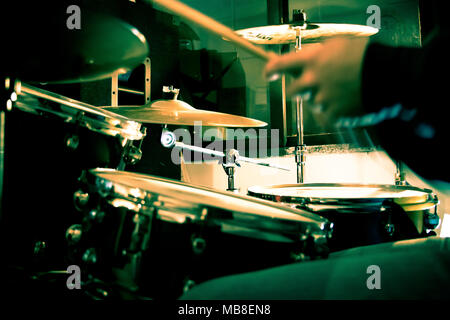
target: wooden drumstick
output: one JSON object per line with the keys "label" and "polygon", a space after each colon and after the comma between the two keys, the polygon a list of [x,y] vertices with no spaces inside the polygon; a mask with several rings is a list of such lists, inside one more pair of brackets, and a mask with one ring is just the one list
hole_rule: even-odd
{"label": "wooden drumstick", "polygon": [[258,57],[268,61],[275,53],[266,51],[238,35],[231,29],[211,18],[188,6],[176,0],[146,0],[144,1],[154,3],[187,20],[200,26],[205,29],[230,41]]}

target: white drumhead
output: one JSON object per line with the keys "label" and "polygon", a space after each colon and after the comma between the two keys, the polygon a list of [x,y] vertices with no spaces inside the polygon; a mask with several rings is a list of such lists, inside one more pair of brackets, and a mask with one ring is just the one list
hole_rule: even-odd
{"label": "white drumhead", "polygon": [[426,192],[413,188],[391,186],[373,185],[318,185],[290,185],[270,186],[266,187],[260,186],[253,186],[248,189],[250,193],[264,195],[268,195],[284,197],[295,197],[319,199],[392,199],[401,198],[422,197],[427,195]]}

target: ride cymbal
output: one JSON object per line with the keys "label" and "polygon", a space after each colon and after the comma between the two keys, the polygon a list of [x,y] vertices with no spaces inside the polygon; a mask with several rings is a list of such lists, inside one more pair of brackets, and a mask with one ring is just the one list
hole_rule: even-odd
{"label": "ride cymbal", "polygon": [[[378,29],[369,26],[349,24],[319,23],[321,24],[308,23],[305,29],[301,29],[301,37],[302,43],[306,43],[319,42],[331,37],[340,36],[356,36],[354,37],[370,36],[377,33]],[[296,29],[300,28],[294,24],[285,24],[281,25],[264,26],[244,29],[234,31],[242,37],[256,44],[267,45],[284,44],[295,43],[296,39]]]}

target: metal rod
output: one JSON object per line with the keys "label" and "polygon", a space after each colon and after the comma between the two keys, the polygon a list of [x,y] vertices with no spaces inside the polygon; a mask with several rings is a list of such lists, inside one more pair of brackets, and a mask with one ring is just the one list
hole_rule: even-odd
{"label": "metal rod", "polygon": [[[297,183],[304,183],[305,161],[305,155],[306,147],[304,144],[304,130],[303,107],[303,100],[301,96],[296,96],[296,121],[297,141],[297,145],[295,148],[295,159],[297,167]],[[295,49],[298,53],[301,49],[301,27],[296,27],[296,42]]]}
{"label": "metal rod", "polygon": [[0,223],[2,219],[3,194],[4,172],[4,165],[5,143],[5,133],[6,117],[6,113],[3,109],[0,112]]}
{"label": "metal rod", "polygon": [[135,90],[122,87],[118,87],[118,91],[121,91],[130,93],[138,95],[145,95],[145,93],[144,92]]}
{"label": "metal rod", "polygon": [[[225,154],[222,152],[208,149],[196,146],[188,145],[181,142],[175,142],[174,147],[176,147],[188,150],[202,153],[221,158],[225,157]],[[290,171],[290,169],[285,167],[274,164],[265,163],[251,158],[240,156],[237,160],[238,162],[242,162],[251,163],[257,165],[269,167],[281,170]]]}

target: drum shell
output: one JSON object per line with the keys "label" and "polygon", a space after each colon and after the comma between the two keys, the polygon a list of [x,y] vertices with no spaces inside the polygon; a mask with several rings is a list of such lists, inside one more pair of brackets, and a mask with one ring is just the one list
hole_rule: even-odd
{"label": "drum shell", "polygon": [[[272,203],[237,195],[194,187],[177,181],[127,172],[99,169],[89,171],[86,176],[85,192],[89,194],[89,201],[84,211],[81,240],[72,247],[72,260],[75,264],[86,263],[87,252],[96,252],[95,263],[85,267],[93,276],[110,281],[112,287],[132,288],[138,294],[153,298],[176,298],[190,285],[221,276],[257,270],[302,260],[314,259],[326,255],[326,237],[329,233],[327,220],[303,211],[293,210]],[[265,214],[249,213],[246,204],[253,204],[253,210],[267,208]],[[138,241],[132,240],[136,229],[146,230],[146,236],[139,237]],[[231,202],[228,206],[216,205],[225,199]],[[321,251],[317,249],[317,244],[322,244]],[[135,228],[142,220],[144,225]],[[202,195],[205,199],[193,197]],[[296,216],[302,212],[305,216]]]}
{"label": "drum shell", "polygon": [[[64,234],[68,226],[78,220],[79,216],[73,205],[73,193],[78,189],[78,179],[83,170],[97,166],[105,167],[116,166],[120,161],[122,146],[117,138],[98,133],[71,123],[66,123],[60,118],[42,116],[15,109],[7,113],[5,135],[4,189],[1,227],[2,246],[6,255],[10,255],[10,263],[18,262],[19,264],[32,262],[36,243],[40,242],[50,260],[45,263],[61,263],[65,250]],[[71,149],[66,145],[69,137],[79,140],[77,148]]]}
{"label": "drum shell", "polygon": [[[142,216],[131,210],[102,204],[101,221],[89,221],[89,211],[84,218],[82,242],[71,250],[71,260],[79,265],[88,250],[94,249],[96,263],[82,268],[97,278],[110,283],[112,287],[122,286],[134,290],[136,294],[157,299],[176,298],[182,294],[188,283],[197,284],[217,277],[253,271],[295,262],[303,250],[301,244],[293,242],[278,242],[252,238],[234,234],[224,233],[219,226],[198,224],[193,222],[179,223],[168,222],[155,218],[157,211],[153,217],[148,216],[148,242],[138,250],[130,250],[131,237],[136,227],[136,216]],[[194,245],[194,241],[202,241],[204,248],[200,249]],[[226,212],[215,212],[219,214],[226,214]]]}

